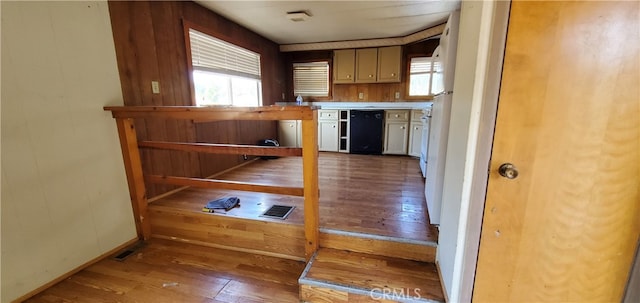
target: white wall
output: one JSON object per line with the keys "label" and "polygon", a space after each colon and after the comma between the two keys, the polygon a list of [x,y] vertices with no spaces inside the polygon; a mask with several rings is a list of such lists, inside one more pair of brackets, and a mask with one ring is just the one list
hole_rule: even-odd
{"label": "white wall", "polygon": [[136,237],[135,229],[115,123],[108,112],[102,110],[103,105],[123,105],[107,3],[103,2],[12,2],[2,1],[1,47],[1,161],[2,185],[1,202],[1,261],[1,302],[7,302],[23,295],[116,247]]}
{"label": "white wall", "polygon": [[[493,13],[496,3],[487,1],[464,1],[461,10],[454,88],[444,179],[443,200],[438,249],[436,259],[439,264],[446,292],[450,302],[460,302],[467,299],[461,298],[461,286],[464,263],[467,224],[469,220],[469,207],[475,170],[484,169],[485,174],[488,166],[475,164],[481,129],[480,125],[489,58]],[[479,142],[486,145],[491,142]],[[470,266],[475,269],[475,263]]]}

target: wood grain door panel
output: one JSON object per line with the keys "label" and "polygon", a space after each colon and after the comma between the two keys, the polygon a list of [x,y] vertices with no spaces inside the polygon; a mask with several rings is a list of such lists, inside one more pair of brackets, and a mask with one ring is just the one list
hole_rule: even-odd
{"label": "wood grain door panel", "polygon": [[[514,1],[511,10],[489,180],[474,289],[474,302],[619,302],[623,294],[640,229],[640,55],[640,2],[528,2]],[[500,176],[497,172],[500,165],[507,162],[513,163],[519,170],[519,177],[512,180]]]}

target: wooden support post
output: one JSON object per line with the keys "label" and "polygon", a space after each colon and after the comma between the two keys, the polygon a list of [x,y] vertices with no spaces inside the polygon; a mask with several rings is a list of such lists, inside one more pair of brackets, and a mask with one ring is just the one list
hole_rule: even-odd
{"label": "wooden support post", "polygon": [[305,245],[305,257],[308,262],[318,248],[319,234],[319,200],[318,157],[318,129],[317,110],[313,110],[312,120],[302,120],[303,175],[304,197],[304,215]]}
{"label": "wooden support post", "polygon": [[151,234],[151,226],[147,216],[147,200],[140,155],[138,147],[135,127],[132,119],[124,118],[116,118],[116,122],[120,141],[130,195],[138,237],[141,240],[147,240]]}

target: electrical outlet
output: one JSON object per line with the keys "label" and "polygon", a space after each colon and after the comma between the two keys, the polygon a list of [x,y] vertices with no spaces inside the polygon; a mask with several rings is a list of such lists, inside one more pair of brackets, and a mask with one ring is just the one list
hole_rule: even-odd
{"label": "electrical outlet", "polygon": [[155,94],[159,94],[160,92],[159,82],[157,81],[153,81],[151,82],[152,88],[152,92]]}
{"label": "electrical outlet", "polygon": [[358,92],[358,98],[360,99],[364,99],[364,93],[360,92],[359,94]]}
{"label": "electrical outlet", "polygon": [[241,155],[243,156],[243,160],[248,160],[248,156],[245,154]]}
{"label": "electrical outlet", "polygon": [[400,92],[395,92],[395,99],[399,99],[400,97]]}

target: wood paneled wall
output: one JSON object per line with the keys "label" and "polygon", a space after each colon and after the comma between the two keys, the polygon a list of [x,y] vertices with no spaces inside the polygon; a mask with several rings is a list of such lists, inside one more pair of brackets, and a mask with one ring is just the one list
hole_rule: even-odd
{"label": "wood paneled wall", "polygon": [[[272,105],[284,92],[284,76],[283,65],[277,44],[193,2],[171,1],[109,1],[109,8],[124,101],[124,105],[193,105],[183,25],[183,20],[196,24],[220,38],[261,54],[262,66],[263,105]],[[231,121],[197,124],[190,121],[167,121],[148,120],[135,122],[139,140],[155,140],[188,142],[255,143],[260,139],[276,137],[276,122]],[[145,173],[204,177],[241,163],[242,157],[219,155],[202,155],[180,152],[142,150],[143,166]],[[152,197],[172,189],[173,187],[147,184],[147,196]],[[161,93],[153,94],[151,90],[151,81],[159,81]]]}
{"label": "wood paneled wall", "polygon": [[[408,73],[408,62],[407,58],[411,56],[431,56],[433,52],[439,43],[439,39],[431,39],[403,46],[402,73],[402,81],[398,83],[349,84],[331,84],[331,97],[327,98],[308,98],[308,101],[365,102],[389,102],[406,100]],[[293,92],[292,63],[297,62],[307,62],[317,60],[328,60],[331,64],[333,56],[333,52],[329,50],[323,51],[315,51],[291,52],[283,54],[286,74],[286,101],[291,102],[296,101]],[[400,98],[395,100],[395,92],[400,92]],[[363,93],[363,99],[358,98],[358,93]]]}

